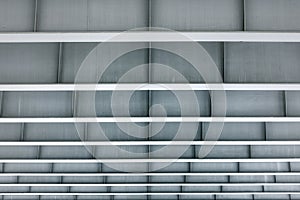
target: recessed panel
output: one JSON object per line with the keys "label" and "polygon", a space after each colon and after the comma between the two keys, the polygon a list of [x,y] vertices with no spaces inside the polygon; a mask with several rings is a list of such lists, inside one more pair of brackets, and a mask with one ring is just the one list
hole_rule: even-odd
{"label": "recessed panel", "polygon": [[32,32],[34,28],[35,8],[35,0],[1,0],[0,3],[0,32],[13,32],[17,31],[24,32]]}
{"label": "recessed panel", "polygon": [[300,56],[299,58],[300,47],[300,43],[225,43],[225,66],[224,70],[225,74],[225,82],[236,83],[281,83],[300,82]]}
{"label": "recessed panel", "polygon": [[14,84],[47,83],[57,83],[58,59],[58,44],[52,43],[43,43],[16,44],[12,44],[2,43],[0,46],[0,83]]}
{"label": "recessed panel", "polygon": [[243,30],[243,1],[239,0],[190,0],[185,1],[177,0],[153,0],[151,6],[152,4],[152,27],[162,27],[175,30],[194,31],[226,31]]}
{"label": "recessed panel", "polygon": [[130,0],[126,1],[118,0],[111,0],[109,1],[103,0],[39,0],[38,25],[38,30],[41,31],[118,31],[142,27],[148,27],[148,4],[146,0]]}
{"label": "recessed panel", "polygon": [[289,1],[283,0],[246,0],[245,3],[245,8],[246,30],[255,31],[253,30],[262,31],[300,31],[300,14],[299,10],[300,2],[297,0],[287,0]]}

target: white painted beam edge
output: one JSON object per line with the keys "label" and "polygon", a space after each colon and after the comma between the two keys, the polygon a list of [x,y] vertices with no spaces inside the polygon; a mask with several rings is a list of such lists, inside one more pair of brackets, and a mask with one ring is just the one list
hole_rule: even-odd
{"label": "white painted beam edge", "polygon": [[228,91],[255,91],[259,90],[264,91],[300,91],[300,84],[296,83],[267,83],[263,84],[235,83],[229,83],[219,84],[215,83],[207,84],[183,84],[178,83],[174,84],[161,83],[153,84],[133,83],[129,84],[122,83],[118,84],[0,84],[0,91],[132,91],[130,90],[139,91],[149,91],[147,90],[156,91],[164,91],[169,90],[188,91],[190,90],[199,91],[223,90]]}
{"label": "white painted beam edge", "polygon": [[93,193],[89,192],[77,193],[76,192],[60,193],[55,192],[51,193],[42,192],[38,193],[32,192],[17,192],[19,193],[4,192],[0,193],[0,195],[7,196],[60,196],[112,196],[116,195],[123,196],[133,196],[154,195],[164,196],[177,195],[184,195],[188,196],[201,195],[277,195],[284,194],[288,195],[289,194],[300,195],[300,192],[284,192],[278,191],[280,192],[132,192],[128,192],[124,193],[120,192],[113,192]]}
{"label": "white painted beam edge", "polygon": [[129,123],[136,122],[134,123],[143,122],[300,122],[300,117],[59,117],[55,118],[51,117],[42,118],[38,117],[26,118],[18,117],[20,118],[4,118],[0,118],[0,123],[101,123],[99,122],[106,123]]}
{"label": "white painted beam edge", "polygon": [[300,158],[279,158],[273,157],[275,158],[241,158],[235,159],[231,158],[223,159],[217,159],[209,158],[211,159],[206,158],[202,159],[192,158],[187,159],[163,158],[157,158],[149,159],[145,158],[145,159],[141,158],[135,159],[136,158],[130,159],[111,158],[109,159],[54,159],[0,159],[0,163],[239,163],[237,162],[244,163],[268,163],[295,162],[300,162]]}
{"label": "white painted beam edge", "polygon": [[30,42],[34,43],[49,42],[103,42],[107,41],[120,42],[160,42],[193,41],[214,42],[212,41],[227,42],[296,42],[300,42],[300,32],[243,32],[239,31],[235,32],[185,32],[153,31],[138,31],[134,32],[117,32],[53,32],[21,33],[0,33],[0,43],[17,43]]}
{"label": "white painted beam edge", "polygon": [[35,177],[40,176],[45,177],[51,176],[51,177],[55,176],[78,177],[100,177],[111,176],[115,177],[124,176],[157,176],[275,176],[300,176],[300,172],[215,172],[174,172],[154,173],[156,172],[150,173],[125,173],[119,172],[121,173],[0,173],[0,177],[22,176],[31,176]]}
{"label": "white painted beam edge", "polygon": [[300,141],[1,141],[0,146],[81,146],[85,145],[90,146],[110,146],[114,145],[119,146],[126,146],[155,145],[168,145],[172,146],[172,145],[176,146],[193,145],[208,145],[206,146],[215,145],[229,146],[236,145],[262,145],[266,146],[277,145],[300,145]]}
{"label": "white painted beam edge", "polygon": [[182,186],[191,187],[195,186],[199,187],[216,186],[232,186],[236,187],[255,186],[300,186],[300,183],[286,183],[288,182],[280,183],[272,183],[260,182],[246,183],[242,182],[244,183],[95,183],[91,184],[77,183],[73,184],[67,183],[54,184],[50,183],[43,183],[39,184],[33,183],[20,183],[16,184],[10,183],[0,183],[0,187],[148,187],[146,186],[155,187],[163,187]]}

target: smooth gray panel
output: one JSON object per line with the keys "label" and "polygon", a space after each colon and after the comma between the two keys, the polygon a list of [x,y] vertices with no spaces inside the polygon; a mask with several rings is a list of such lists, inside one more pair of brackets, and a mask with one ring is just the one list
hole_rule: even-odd
{"label": "smooth gray panel", "polygon": [[[238,122],[236,123],[224,123],[222,131],[220,137],[219,136],[218,140],[228,141],[241,140],[245,141],[246,140],[264,140],[265,136],[264,129],[264,124],[262,123],[244,123]],[[206,136],[207,130],[209,126],[219,125],[221,124],[215,123],[202,123],[203,125],[202,138],[204,140],[215,140],[215,138],[210,139],[208,135],[207,139]]]}
{"label": "smooth gray panel", "polygon": [[63,179],[63,183],[88,183],[86,184],[91,183],[103,183],[104,179],[104,177],[95,176],[93,177],[77,177],[67,176],[69,177],[64,177]]}
{"label": "smooth gray panel", "polygon": [[110,190],[110,192],[147,192],[147,187],[120,187],[114,186],[116,187],[111,187]]}
{"label": "smooth gray panel", "polygon": [[23,147],[25,146],[1,146],[0,149],[0,158],[3,159],[35,159],[37,155],[37,147],[29,146]]}
{"label": "smooth gray panel", "polygon": [[192,172],[234,172],[238,171],[238,167],[237,163],[191,163],[191,168]]}
{"label": "smooth gray panel", "polygon": [[88,25],[88,30],[102,30],[106,31],[111,30],[109,31],[127,30],[131,29],[138,28],[148,27],[148,0],[129,0],[125,1],[121,0],[89,0],[88,5],[89,12]]}
{"label": "smooth gray panel", "polygon": [[281,182],[296,183],[300,182],[300,177],[298,176],[290,175],[286,175],[284,176],[276,176],[276,181]]}
{"label": "smooth gray panel", "polygon": [[201,128],[201,124],[197,123],[151,123],[151,129],[150,127],[151,132],[150,135],[152,135],[151,140],[166,141],[170,140],[174,141],[178,140],[179,141],[183,141],[200,140]]}
{"label": "smooth gray panel", "polygon": [[51,183],[59,183],[60,181],[60,177],[58,176],[47,177],[46,175],[46,177],[30,176],[22,176],[18,177],[19,184],[20,183],[46,183],[44,184]]}
{"label": "smooth gray panel", "polygon": [[115,195],[114,198],[114,200],[147,200],[147,196],[135,195],[132,196],[128,195],[130,196]]}
{"label": "smooth gray panel", "polygon": [[84,163],[78,163],[74,165],[75,164],[57,163],[53,165],[53,172],[61,173],[66,172],[73,172],[77,173],[84,172],[98,172],[100,170],[101,166],[101,164],[93,163],[88,163],[90,164]]}
{"label": "smooth gray panel", "polygon": [[266,139],[269,140],[300,140],[300,131],[299,133],[300,128],[300,124],[298,123],[285,123],[281,122],[279,123],[266,123],[266,127],[267,135]]}
{"label": "smooth gray panel", "polygon": [[[217,82],[217,80],[207,80],[208,77],[203,77],[207,79],[205,81],[201,75],[194,66],[191,64],[184,58],[171,52],[160,49],[155,48],[155,44],[153,44],[153,48],[151,51],[151,64],[151,82],[158,83],[184,83],[188,82],[193,83],[201,83],[207,81],[210,82]],[[201,59],[200,63],[202,68],[206,69],[214,62],[217,67],[219,74],[222,78],[223,70],[223,43],[210,42],[208,43],[199,43],[199,49],[201,49],[201,52],[194,51],[193,48],[195,44],[191,44],[190,47],[191,47],[187,53],[195,59],[199,57],[199,53],[201,53],[203,48],[207,52],[208,56],[212,59]],[[170,43],[162,43],[158,46],[166,46],[167,49]],[[177,47],[178,49],[182,48],[182,43],[177,43]],[[185,45],[189,46],[186,42]],[[171,44],[174,45],[174,43]]]}
{"label": "smooth gray panel", "polygon": [[148,146],[97,146],[95,149],[95,158],[102,159],[106,159],[117,158],[119,159],[124,158],[148,158]]}
{"label": "smooth gray panel", "polygon": [[54,43],[32,44],[10,44],[2,43],[0,46],[0,83],[52,83],[56,83],[57,79],[58,57],[58,45]]}
{"label": "smooth gray panel", "polygon": [[[274,200],[285,200],[296,199],[298,198],[293,198],[294,195],[282,194],[274,194],[272,195],[268,195],[267,199],[268,198]],[[266,199],[266,195],[254,195],[254,199],[257,200],[264,200]]]}
{"label": "smooth gray panel", "polygon": [[231,82],[235,83],[246,82],[252,83],[269,82],[276,83],[285,82],[300,82],[300,59],[299,55],[300,49],[300,44],[296,43],[225,43],[225,69],[224,67],[225,75],[225,82]]}
{"label": "smooth gray panel", "polygon": [[180,190],[182,188],[179,186],[168,186],[164,187],[152,186],[154,187],[150,187],[150,191],[153,192],[175,192]]}
{"label": "smooth gray panel", "polygon": [[253,200],[253,196],[249,194],[250,195],[238,195],[234,194],[236,195],[216,195],[216,198],[214,199],[219,200],[226,200],[224,199],[229,200],[242,200],[240,199],[247,200]]}
{"label": "smooth gray panel", "polygon": [[[102,172],[135,172],[144,172],[148,170],[148,163],[122,163],[122,165],[121,165],[117,163],[113,164],[113,163],[108,165],[104,164],[102,166]],[[131,170],[128,170],[129,169]]]}
{"label": "smooth gray panel", "polygon": [[71,101],[72,97],[70,92],[5,92],[3,99],[3,111],[2,115],[5,117],[68,117],[72,116],[72,105]]}
{"label": "smooth gray panel", "polygon": [[270,31],[296,31],[300,30],[300,13],[299,11],[300,1],[296,0],[249,0],[245,1],[246,23],[246,30]]}
{"label": "smooth gray panel", "polygon": [[[102,117],[108,117],[112,116],[116,117],[133,116],[140,117],[144,116],[148,116],[148,92],[142,91],[138,91],[132,93],[128,91],[116,91],[112,92],[108,91],[101,92],[97,92],[93,97],[93,92],[80,92],[76,93],[77,95],[77,103],[76,116],[81,116],[90,117],[95,115]],[[114,108],[114,110],[111,109]]]}
{"label": "smooth gray panel", "polygon": [[284,172],[289,171],[289,164],[287,163],[241,163],[239,164],[240,168],[240,172]]}
{"label": "smooth gray panel", "polygon": [[[40,200],[57,200],[57,196],[50,196],[42,195],[41,197],[40,195]],[[74,196],[60,196],[60,200],[74,200],[73,197]]]}
{"label": "smooth gray panel", "polygon": [[286,92],[286,112],[287,116],[300,116],[300,92],[298,91],[288,91],[290,92]]}
{"label": "smooth gray panel", "polygon": [[152,27],[162,27],[170,29],[178,30],[201,31],[206,31],[211,30],[216,31],[243,30],[243,1],[239,0],[190,0],[186,1],[176,0],[153,0],[151,5],[152,7]]}
{"label": "smooth gray panel", "polygon": [[27,196],[29,195],[24,196],[20,195],[18,196],[3,196],[3,200],[39,200],[39,197],[37,196],[29,196],[31,195]]}
{"label": "smooth gray panel", "polygon": [[17,172],[24,173],[35,173],[33,172],[45,173],[50,172],[51,168],[51,164],[30,164],[24,163],[20,164],[16,163],[6,163],[5,166],[5,172],[10,173],[19,173]]}
{"label": "smooth gray panel", "polygon": [[20,187],[14,187],[7,186],[3,187],[0,187],[0,191],[1,193],[4,192],[2,193],[11,192],[22,192],[20,193],[24,192],[28,192],[29,191],[29,187],[22,186]]}
{"label": "smooth gray panel", "polygon": [[[227,113],[226,111],[227,116],[232,116],[236,117],[241,116],[251,116],[255,117],[262,116],[284,116],[284,107],[283,94],[282,92],[274,91],[226,91],[226,102],[225,106]],[[215,110],[214,116],[219,116],[224,113],[220,113],[220,108],[224,108],[224,104],[225,102],[221,99],[217,98],[213,98],[213,106],[217,107]],[[212,94],[217,96],[218,91],[213,91]]]}
{"label": "smooth gray panel", "polygon": [[40,192],[63,192],[61,193],[66,192],[68,192],[68,187],[30,187],[30,191],[34,192],[32,193],[37,192],[37,193]]}
{"label": "smooth gray panel", "polygon": [[73,83],[74,81],[79,68],[84,60],[92,50],[96,47],[98,43],[63,43],[62,52],[62,63],[61,76],[61,80],[59,81],[66,83]]}
{"label": "smooth gray panel", "polygon": [[[210,116],[210,97],[208,92],[204,91],[151,91],[151,106],[152,104],[151,112],[151,116],[167,116],[171,117],[178,116]],[[199,106],[198,113],[194,106]]]}
{"label": "smooth gray panel", "polygon": [[290,186],[265,186],[265,191],[267,192],[272,191],[270,192],[274,191],[273,192],[279,191],[286,192],[298,192],[300,190],[300,186],[298,185],[294,185]]}
{"label": "smooth gray panel", "polygon": [[[252,175],[254,176],[230,176],[230,182],[235,183],[252,183],[259,182],[264,183],[275,182],[275,176],[258,176]],[[276,179],[279,183],[281,181],[279,181]]]}
{"label": "smooth gray panel", "polygon": [[[144,45],[144,49],[135,50],[135,45],[131,43],[112,43],[103,45],[101,44],[97,47],[98,43],[64,43],[63,46],[62,66],[61,75],[62,73],[61,81],[65,83],[70,83],[74,82],[78,71],[81,65],[85,67],[87,65],[82,65],[82,63],[86,58],[86,61],[94,66],[89,72],[85,74],[87,78],[85,82],[89,82],[94,83],[98,82],[105,83],[128,82],[126,83],[136,82],[141,83],[148,82],[148,51],[146,48],[148,47],[146,43]],[[102,57],[109,58],[113,61],[106,70],[103,74],[101,78],[96,78],[96,75],[103,71],[100,65]],[[133,50],[119,57],[113,57],[114,53],[122,51],[122,48],[129,48]],[[103,54],[98,55],[97,51],[101,52],[100,51],[101,48]],[[94,52],[89,55],[95,48]]]}
{"label": "smooth gray panel", "polygon": [[109,1],[101,0],[41,0],[39,4],[38,27],[39,32],[40,31],[109,31],[126,30],[139,27],[148,27],[148,4],[146,0],[130,0],[125,2],[121,0],[111,0]]}
{"label": "smooth gray panel", "polygon": [[17,31],[28,32],[26,31],[32,32],[34,28],[34,16],[35,0],[1,0],[0,3],[0,32],[13,32]]}
{"label": "smooth gray panel", "polygon": [[290,163],[291,172],[292,171],[300,171],[300,163]]}
{"label": "smooth gray panel", "polygon": [[[189,170],[189,164],[187,163],[169,163],[169,165],[167,165],[162,168],[160,166],[162,165],[159,163],[149,163],[149,169],[151,170],[155,170],[157,172],[188,172]],[[183,178],[180,176],[179,176],[179,177]],[[152,178],[154,178],[153,176]]]}
{"label": "smooth gray panel", "polygon": [[289,145],[291,146],[252,146],[251,149],[251,156],[254,158],[296,158],[300,156],[300,146],[295,146]]}
{"label": "smooth gray panel", "polygon": [[180,196],[182,200],[203,200],[201,199],[206,200],[215,200],[215,195],[198,195],[200,196],[196,195],[182,195]]}
{"label": "smooth gray panel", "polygon": [[[154,195],[156,196],[152,196],[151,195],[150,200],[158,200],[156,199],[163,200],[172,200],[177,199],[178,196],[176,195]],[[152,187],[149,188],[152,189]]]}
{"label": "smooth gray panel", "polygon": [[87,0],[39,0],[38,25],[38,31],[86,31],[88,27],[88,7]]}
{"label": "smooth gray panel", "polygon": [[[213,148],[208,154],[205,158],[248,158],[249,156],[249,147],[247,146],[239,146],[235,145],[237,146],[214,146]],[[199,151],[201,148],[201,146],[196,146],[196,155],[198,155]]]}
{"label": "smooth gray panel", "polygon": [[35,141],[43,141],[41,140],[48,141],[65,141],[63,140],[72,141],[80,141],[84,134],[84,128],[83,124],[76,124],[79,130],[78,132],[74,124],[70,123],[52,124],[39,123],[37,124],[25,124],[24,136],[24,140]]}
{"label": "smooth gray panel", "polygon": [[1,123],[0,126],[0,140],[3,141],[18,141],[20,139],[21,133],[21,124],[13,124],[15,123],[9,124],[5,124]]}
{"label": "smooth gray panel", "polygon": [[116,123],[89,123],[88,126],[88,136],[87,140],[96,141],[107,141],[105,140],[114,141],[130,141],[143,140],[147,140],[148,136],[148,132],[147,123],[124,123],[120,124]]}
{"label": "smooth gray panel", "polygon": [[[154,176],[150,177],[150,178],[149,182],[154,183],[179,183],[184,182],[184,178],[185,180],[184,176]],[[175,171],[178,172],[180,171]]]}
{"label": "smooth gray panel", "polygon": [[73,193],[80,192],[97,192],[95,193],[100,192],[107,192],[107,187],[81,187],[73,186],[75,187],[70,187],[69,193],[70,192],[75,192]]}
{"label": "smooth gray panel", "polygon": [[194,158],[195,151],[193,146],[174,146],[170,145],[166,146],[160,146],[156,145],[154,146],[150,146],[149,148],[150,154],[150,158],[162,158],[160,159],[169,158]]}
{"label": "smooth gray panel", "polygon": [[86,148],[85,146],[43,146],[40,151],[40,158],[47,159],[88,159],[92,158],[91,154],[90,153]]}
{"label": "smooth gray panel", "polygon": [[183,192],[221,192],[221,188],[218,186],[205,186],[201,187],[191,186],[185,186],[183,187],[182,188]]}
{"label": "smooth gray panel", "polygon": [[187,176],[186,178],[186,182],[203,183],[224,183],[228,182],[228,176]]}
{"label": "smooth gray panel", "polygon": [[148,177],[146,176],[131,177],[121,176],[117,177],[119,176],[108,176],[106,182],[109,183],[122,183],[120,182],[125,183],[147,183],[148,179]]}
{"label": "smooth gray panel", "polygon": [[16,183],[18,178],[16,177],[11,176],[9,177],[2,177],[0,178],[0,182],[1,184],[6,183]]}
{"label": "smooth gray panel", "polygon": [[263,190],[261,186],[249,186],[245,187],[235,186],[223,186],[222,189],[222,191],[227,192],[262,192]]}

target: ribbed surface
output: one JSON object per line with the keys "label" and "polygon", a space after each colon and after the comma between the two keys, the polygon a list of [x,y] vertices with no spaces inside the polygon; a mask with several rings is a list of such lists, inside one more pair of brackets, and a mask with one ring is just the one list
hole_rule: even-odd
{"label": "ribbed surface", "polygon": [[[89,0],[0,0],[0,30],[10,43],[1,40],[0,50],[0,196],[4,199],[40,199],[44,200],[59,199],[78,200],[107,199],[300,199],[300,86],[300,44],[291,40],[283,43],[283,35],[274,37],[271,42],[230,42],[221,40],[227,35],[223,31],[230,31],[229,35],[239,31],[271,31],[285,33],[300,30],[300,1],[293,0]],[[83,32],[84,38],[89,31],[122,31],[142,27],[162,27],[179,31],[198,32],[207,31],[224,33],[215,41],[198,43],[209,56],[205,59],[186,42],[149,42],[146,37],[138,42],[115,42],[89,54],[99,43],[82,42],[79,34],[70,42],[66,42],[70,36],[51,35],[56,42],[49,42],[46,35],[41,35],[46,42],[35,40],[38,35],[32,34],[29,39],[13,41],[20,32]],[[190,60],[201,58],[201,66],[210,68],[213,61],[222,81],[216,76],[205,77],[197,72]],[[101,58],[114,58],[115,53],[120,54],[126,49],[135,49],[114,59],[106,71],[102,65],[106,60]],[[82,72],[84,79],[76,79],[77,72],[83,64],[94,67]],[[222,129],[220,136],[208,133],[211,125]],[[265,33],[255,32],[255,38],[266,38]],[[165,49],[171,49],[189,56],[183,57]],[[79,84],[99,84],[81,89]],[[199,158],[199,153],[208,150],[204,158]],[[222,100],[223,88],[227,96]],[[226,117],[221,109],[226,106]],[[296,38],[298,33],[289,33]],[[218,134],[218,128],[211,132]],[[205,86],[206,81],[213,85]],[[100,79],[98,73],[103,73]]]}

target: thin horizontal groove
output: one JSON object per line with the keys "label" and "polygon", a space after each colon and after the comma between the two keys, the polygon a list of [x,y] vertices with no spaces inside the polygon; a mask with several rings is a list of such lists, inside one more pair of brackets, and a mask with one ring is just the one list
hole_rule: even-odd
{"label": "thin horizontal groove", "polygon": [[191,90],[198,91],[209,91],[213,90],[238,91],[242,90],[251,91],[255,91],[259,90],[266,91],[300,91],[300,84],[295,83],[287,84],[272,83],[260,84],[243,83],[209,84],[164,84],[160,83],[154,84],[145,84],[141,83],[137,84],[127,84],[124,83],[120,84],[0,84],[0,91],[126,91],[130,90],[143,91],[166,91],[170,90],[187,91]]}
{"label": "thin horizontal groove", "polygon": [[39,118],[40,117],[24,118],[21,117],[17,118],[10,118],[4,117],[6,118],[0,118],[0,123],[95,123],[99,122],[104,123],[127,123],[134,122],[132,123],[145,122],[300,122],[300,117],[65,117],[61,117],[55,118],[51,117]]}
{"label": "thin horizontal groove", "polygon": [[92,32],[94,33],[87,32],[83,33],[77,32],[68,33],[64,32],[54,33],[45,32],[39,33],[0,33],[0,43],[23,43],[28,42],[32,43],[53,42],[103,42],[107,41],[112,42],[164,42],[187,41],[196,41],[211,42],[215,41],[226,42],[300,42],[300,32],[243,32],[239,31],[235,32],[185,32],[153,31],[136,31],[134,32]]}
{"label": "thin horizontal groove", "polygon": [[171,173],[173,172],[161,173],[154,173],[156,172],[150,173],[103,173],[87,173],[83,172],[85,173],[0,173],[0,177],[22,176],[23,177],[37,177],[35,176],[42,177],[55,177],[59,176],[72,177],[104,177],[108,176],[115,177],[125,177],[153,176],[300,176],[300,172],[193,172],[189,172],[185,173],[181,172]]}
{"label": "thin horizontal groove", "polygon": [[266,146],[273,145],[300,145],[300,141],[24,141],[12,141],[14,142],[8,141],[0,141],[0,146],[80,146],[84,145],[93,146],[129,146],[152,145],[172,145],[176,146],[185,145],[220,145],[224,146],[243,145],[268,145]]}
{"label": "thin horizontal groove", "polygon": [[270,163],[293,162],[300,162],[300,158],[245,158],[231,159],[233,158],[222,159],[218,158],[214,159],[203,158],[205,159],[198,158],[200,159],[194,158],[183,159],[173,158],[151,158],[153,159],[134,158],[130,159],[116,158],[102,159],[98,158],[96,159],[0,159],[0,163],[56,163]]}
{"label": "thin horizontal groove", "polygon": [[255,183],[105,183],[95,184],[97,183],[91,184],[81,184],[77,183],[73,184],[68,183],[54,184],[40,183],[42,184],[30,183],[22,183],[14,184],[10,183],[6,184],[0,184],[0,187],[148,187],[146,186],[153,187],[172,187],[177,186],[196,187],[217,186],[232,186],[236,187],[255,186],[300,186],[300,183],[270,183],[259,182]]}
{"label": "thin horizontal groove", "polygon": [[90,192],[76,193],[72,192],[64,193],[40,193],[29,192],[9,193],[0,193],[0,195],[7,196],[116,196],[114,195],[123,196],[130,196],[157,195],[162,196],[181,195],[179,196],[185,195],[189,196],[194,195],[231,195],[229,196],[236,195],[277,195],[284,194],[299,195],[300,193],[300,192],[284,192],[278,191],[280,192],[128,192],[124,193],[116,192],[91,193]]}

